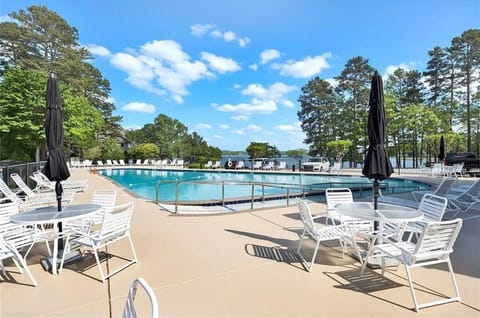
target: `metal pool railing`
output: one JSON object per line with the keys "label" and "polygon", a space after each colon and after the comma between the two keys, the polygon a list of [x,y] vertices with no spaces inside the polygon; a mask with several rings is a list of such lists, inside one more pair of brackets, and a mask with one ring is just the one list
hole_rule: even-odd
{"label": "metal pool railing", "polygon": [[[184,181],[158,181],[155,186],[155,200],[156,204],[162,203],[167,204],[173,204],[175,208],[174,212],[177,214],[179,205],[196,206],[224,206],[227,204],[233,204],[246,203],[250,205],[249,210],[253,210],[255,202],[263,202],[267,201],[278,200],[280,206],[289,206],[292,198],[311,196],[312,195],[324,195],[325,189],[330,188],[350,188],[356,198],[371,194],[372,187],[372,183],[362,183],[354,182],[350,183],[340,182],[331,182],[303,185],[282,183],[282,184],[262,182],[246,181],[230,181],[226,180],[216,181],[183,180]],[[215,185],[220,186],[219,189],[218,199],[202,200],[182,200],[178,197],[182,187],[192,184],[210,186]],[[251,187],[250,195],[233,198],[225,196],[225,186],[247,186]],[[419,189],[419,185],[397,186],[390,186],[386,183],[380,185],[382,193],[387,193],[413,191]],[[175,184],[175,193],[174,200],[160,201],[160,197],[162,185],[168,185]],[[273,191],[275,193],[268,193]]]}

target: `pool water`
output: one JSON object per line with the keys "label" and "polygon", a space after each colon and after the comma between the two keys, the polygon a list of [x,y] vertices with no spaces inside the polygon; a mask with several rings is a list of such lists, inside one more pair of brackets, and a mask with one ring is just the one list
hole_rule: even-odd
{"label": "pool water", "polygon": [[[222,196],[226,199],[232,199],[252,196],[252,185],[240,185],[237,183],[250,182],[257,182],[277,185],[273,187],[256,185],[253,190],[256,195],[278,195],[285,194],[289,188],[290,193],[298,191],[303,187],[314,188],[319,190],[331,187],[362,187],[367,190],[371,185],[371,181],[364,177],[319,175],[311,174],[244,172],[177,170],[126,169],[109,169],[100,171],[101,175],[106,176],[125,188],[146,199],[156,200],[156,188],[158,188],[158,201],[175,201],[177,181],[190,181],[183,183],[179,188],[178,201],[197,201],[220,200]],[[425,188],[425,184],[410,180],[390,178],[381,182],[381,186],[395,192],[410,191]],[[228,181],[222,190],[221,181]],[[212,183],[198,183],[206,180]],[[238,182],[234,185],[229,183]]]}

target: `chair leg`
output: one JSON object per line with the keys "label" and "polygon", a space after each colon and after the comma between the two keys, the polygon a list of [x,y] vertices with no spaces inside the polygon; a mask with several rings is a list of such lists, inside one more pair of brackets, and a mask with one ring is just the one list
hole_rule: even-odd
{"label": "chair leg", "polygon": [[410,267],[409,266],[405,264],[405,267],[409,284],[409,286],[412,298],[414,303],[416,313],[417,312],[419,311],[419,307],[417,301],[414,289],[412,276],[410,271]]}
{"label": "chair leg", "polygon": [[315,260],[318,250],[320,242],[320,240],[318,240],[315,248],[314,255],[313,253],[312,259],[310,265],[308,269],[308,270],[310,273],[312,269],[314,264]]}

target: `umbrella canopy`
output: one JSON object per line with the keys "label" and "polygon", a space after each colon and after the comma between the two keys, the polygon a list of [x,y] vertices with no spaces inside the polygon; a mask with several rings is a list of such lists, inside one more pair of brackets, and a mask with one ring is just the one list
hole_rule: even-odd
{"label": "umbrella canopy", "polygon": [[439,153],[438,158],[440,161],[444,161],[445,157],[445,145],[444,136],[442,135],[440,139]]}
{"label": "umbrella canopy", "polygon": [[388,156],[384,145],[385,137],[385,113],[384,108],[383,85],[381,76],[376,71],[372,79],[369,103],[368,130],[368,134],[369,144],[364,166],[362,172],[363,175],[370,179],[374,179],[374,201],[375,209],[377,208],[378,190],[378,180],[383,180],[390,177],[393,172],[393,169]]}
{"label": "umbrella canopy", "polygon": [[42,171],[51,181],[57,181],[56,186],[56,190],[58,205],[58,210],[61,211],[61,198],[63,190],[60,181],[66,180],[70,175],[67,165],[63,148],[63,140],[64,134],[63,129],[62,106],[58,85],[54,74],[52,73],[49,77],[47,82],[46,97],[45,129],[48,152],[48,158],[45,166]]}

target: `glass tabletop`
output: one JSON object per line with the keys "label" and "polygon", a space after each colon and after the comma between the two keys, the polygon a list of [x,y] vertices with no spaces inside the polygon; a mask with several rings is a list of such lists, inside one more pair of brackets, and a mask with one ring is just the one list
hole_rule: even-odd
{"label": "glass tabletop", "polygon": [[32,224],[39,224],[46,223],[59,222],[83,217],[96,212],[102,208],[102,206],[98,204],[73,204],[62,207],[62,211],[58,211],[58,206],[50,206],[38,208],[31,210],[19,213],[10,217],[11,221],[15,223]]}
{"label": "glass tabletop", "polygon": [[356,202],[352,203],[340,203],[335,206],[337,212],[342,215],[362,219],[379,221],[388,220],[403,222],[414,221],[419,220],[423,217],[423,213],[415,209],[408,207],[392,204],[382,203],[378,203],[376,211],[374,208],[374,204],[371,202]]}

